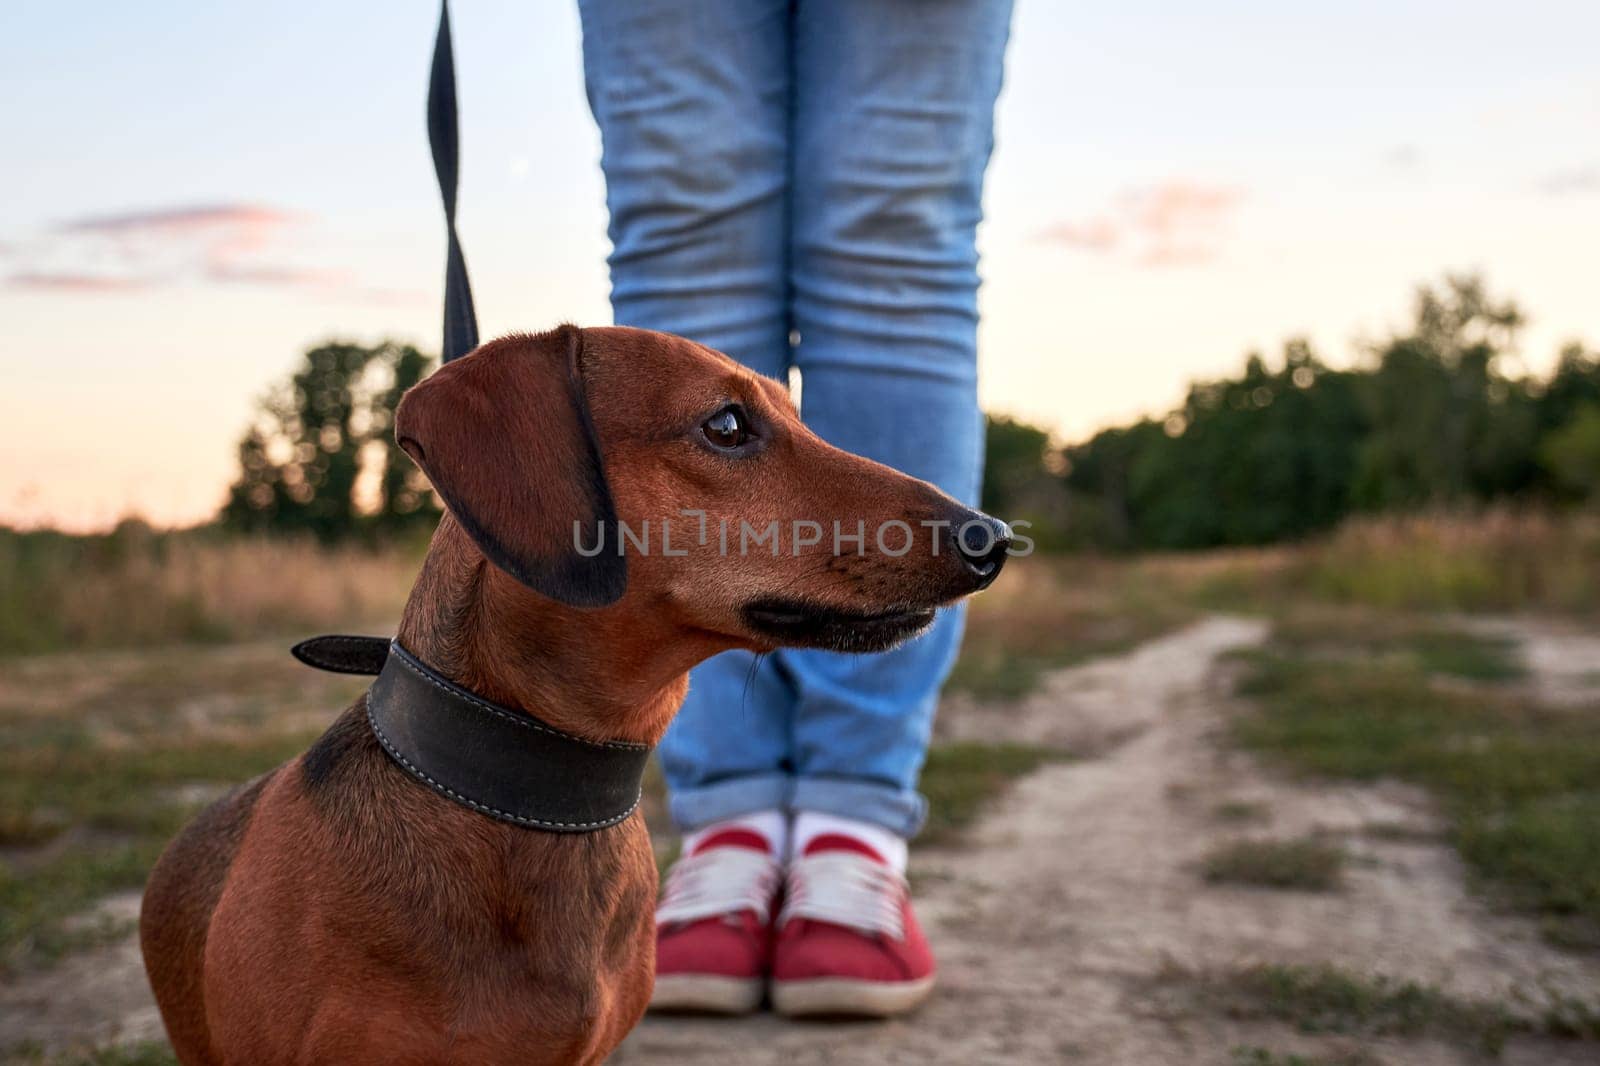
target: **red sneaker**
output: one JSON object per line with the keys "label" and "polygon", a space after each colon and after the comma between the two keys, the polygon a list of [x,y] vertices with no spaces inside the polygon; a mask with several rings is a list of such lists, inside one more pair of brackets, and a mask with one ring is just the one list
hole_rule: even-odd
{"label": "red sneaker", "polygon": [[715,832],[697,845],[694,852],[675,863],[669,872],[657,910],[656,978],[650,1009],[739,1014],[755,1009],[761,1003],[771,950],[769,923],[781,879],[781,868],[759,833],[741,827]]}
{"label": "red sneaker", "polygon": [[932,991],[935,977],[934,959],[913,913],[906,881],[864,843],[842,834],[823,834],[810,843],[804,855],[790,864],[774,953],[772,994],[774,1009],[786,1015],[847,1015],[885,1017],[906,1012],[921,1004]]}

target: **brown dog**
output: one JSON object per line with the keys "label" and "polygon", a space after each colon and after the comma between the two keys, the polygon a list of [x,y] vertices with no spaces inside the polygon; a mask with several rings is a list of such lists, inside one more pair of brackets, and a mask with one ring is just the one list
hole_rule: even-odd
{"label": "brown dog", "polygon": [[[500,339],[444,367],[405,396],[397,416],[396,435],[448,504],[400,623],[398,642],[444,677],[499,705],[524,709],[577,737],[655,744],[683,699],[689,667],[724,649],[805,646],[881,651],[925,628],[935,610],[991,582],[1006,552],[1004,529],[924,483],[825,444],[803,426],[782,387],[682,338],[626,328],[562,329]],[[143,954],[168,1032],[181,1063],[256,1066],[283,1063],[593,1063],[606,1057],[641,1017],[652,990],[656,869],[641,816],[589,833],[545,833],[486,817],[423,786],[385,754],[363,714],[364,695],[303,755],[236,790],[197,817],[167,849],[148,882],[141,923]],[[649,549],[586,555],[574,546],[574,522],[590,548],[601,522],[651,527]],[[738,541],[744,525],[761,532],[779,522],[782,550]],[[990,531],[981,547],[956,534],[968,522]],[[662,552],[662,519],[671,521],[669,551]]]}

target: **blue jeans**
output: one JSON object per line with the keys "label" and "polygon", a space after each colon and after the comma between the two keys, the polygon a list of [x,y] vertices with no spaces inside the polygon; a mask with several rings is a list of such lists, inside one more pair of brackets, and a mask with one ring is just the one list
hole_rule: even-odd
{"label": "blue jeans", "polygon": [[[610,216],[612,299],[616,322],[686,335],[779,380],[800,368],[802,418],[824,439],[934,483],[968,505],[977,503],[983,428],[976,398],[977,224],[1010,16],[1011,0],[580,0],[587,92],[602,137]],[[684,829],[767,808],[814,810],[873,821],[908,837],[921,826],[927,803],[916,791],[939,691],[957,653],[964,613],[952,608],[920,639],[880,656],[787,650],[756,660],[747,652],[724,653],[693,671],[687,702],[659,748],[674,819]]]}

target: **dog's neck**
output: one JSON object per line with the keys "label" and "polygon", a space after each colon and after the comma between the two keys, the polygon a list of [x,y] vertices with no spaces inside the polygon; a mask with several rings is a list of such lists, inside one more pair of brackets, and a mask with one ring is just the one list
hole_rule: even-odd
{"label": "dog's neck", "polygon": [[567,732],[590,739],[657,743],[687,693],[688,668],[719,649],[653,624],[630,607],[628,597],[614,607],[595,609],[570,608],[531,592],[485,559],[458,524],[448,515],[441,520],[397,630],[401,644],[436,671],[465,688],[501,705],[526,711]]}

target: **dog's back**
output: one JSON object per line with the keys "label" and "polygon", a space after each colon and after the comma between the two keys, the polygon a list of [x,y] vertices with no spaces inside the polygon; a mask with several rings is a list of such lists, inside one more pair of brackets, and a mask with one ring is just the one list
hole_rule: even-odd
{"label": "dog's back", "polygon": [[210,1042],[205,1016],[203,959],[208,928],[233,861],[262,791],[279,770],[273,770],[237,787],[199,814],[167,847],[147,880],[140,920],[141,946],[150,980],[170,1038],[179,1059],[185,1063],[209,1064],[221,1061]]}

